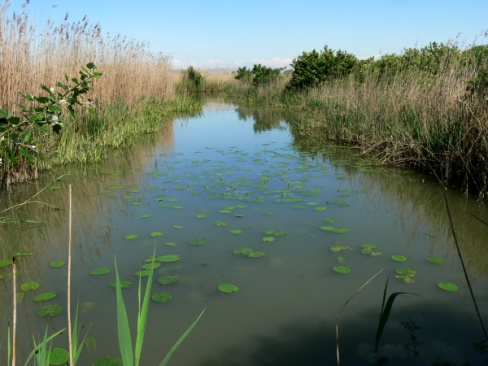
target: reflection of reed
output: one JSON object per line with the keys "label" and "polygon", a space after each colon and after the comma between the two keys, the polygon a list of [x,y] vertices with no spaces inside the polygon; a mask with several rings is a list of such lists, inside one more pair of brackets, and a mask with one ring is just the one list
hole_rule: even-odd
{"label": "reflection of reed", "polygon": [[[174,144],[173,122],[167,122],[158,133],[140,139],[135,147],[125,151],[116,151],[101,165],[96,166],[68,167],[63,180],[51,182],[54,177],[61,175],[61,172],[49,172],[31,184],[19,186],[12,193],[0,192],[0,211],[26,200],[47,185],[52,186],[41,193],[35,199],[60,209],[56,210],[43,204],[33,203],[0,214],[12,221],[31,220],[42,221],[41,225],[18,222],[0,225],[0,259],[8,259],[16,252],[22,251],[33,252],[32,256],[18,260],[18,285],[28,281],[35,281],[41,284],[39,291],[56,291],[61,299],[66,287],[66,268],[56,269],[50,268],[49,263],[55,260],[66,260],[68,252],[68,185],[73,184],[73,267],[74,275],[73,285],[76,289],[76,268],[88,259],[98,258],[102,254],[101,247],[110,248],[112,240],[111,233],[114,214],[120,215],[129,203],[119,198],[113,198],[108,205],[107,198],[100,193],[113,185],[122,184],[127,187],[134,186],[144,187],[147,178],[145,174],[141,174],[140,168],[148,165],[156,154],[172,152]],[[33,308],[32,294],[26,293],[24,301],[19,304],[19,339],[32,339],[32,333],[44,328],[45,321],[33,313],[38,310]],[[6,295],[0,308],[0,319],[9,320],[12,307],[12,298]],[[0,267],[0,274],[5,277],[4,287],[11,289],[12,285],[9,280],[11,267]],[[67,323],[61,314],[50,326]],[[20,347],[28,347],[24,351],[31,349],[31,342],[21,342]],[[53,276],[53,271],[58,271],[59,276]],[[60,302],[65,307],[64,300]],[[3,332],[0,337],[3,342]]]}

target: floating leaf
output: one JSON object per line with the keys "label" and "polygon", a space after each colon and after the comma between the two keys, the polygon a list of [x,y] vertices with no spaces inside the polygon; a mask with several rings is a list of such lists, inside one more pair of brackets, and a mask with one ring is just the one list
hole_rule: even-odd
{"label": "floating leaf", "polygon": [[0,260],[0,267],[1,267],[5,266],[10,265],[12,264],[12,260],[10,259],[6,260]]}
{"label": "floating leaf", "polygon": [[263,237],[262,240],[264,242],[271,242],[275,241],[275,237],[271,236],[265,236],[267,237]]}
{"label": "floating leaf", "polygon": [[230,233],[233,234],[237,235],[242,234],[242,230],[240,229],[232,229],[231,228]]}
{"label": "floating leaf", "polygon": [[249,247],[241,247],[233,250],[233,254],[238,255],[240,255],[247,256],[253,252],[253,249]]}
{"label": "floating leaf", "polygon": [[439,257],[430,257],[426,259],[428,260],[427,261],[434,264],[439,264],[439,265],[444,263],[444,259]]}
{"label": "floating leaf", "polygon": [[142,205],[142,202],[137,201],[133,201],[132,204],[132,205],[137,206]]}
{"label": "floating leaf", "polygon": [[30,281],[21,285],[20,287],[22,291],[29,291],[36,290],[39,288],[40,284],[34,281]]}
{"label": "floating leaf", "polygon": [[202,219],[206,217],[206,215],[204,214],[199,214],[195,216],[198,217],[196,218]]}
{"label": "floating leaf", "polygon": [[203,238],[195,238],[189,242],[190,245],[195,246],[202,246],[207,244],[207,240]]}
{"label": "floating leaf", "polygon": [[181,229],[184,227],[180,225],[173,225],[173,228],[177,229]]}
{"label": "floating leaf", "polygon": [[349,229],[345,228],[336,228],[329,226],[320,226],[320,229],[325,231],[329,231],[337,233],[345,233],[349,231]]}
{"label": "floating leaf", "polygon": [[348,267],[344,266],[334,266],[333,269],[334,272],[342,274],[349,274],[351,271]]}
{"label": "floating leaf", "polygon": [[337,259],[340,264],[344,264],[346,263],[346,259],[343,255],[339,255],[337,258]]}
{"label": "floating leaf", "polygon": [[266,253],[262,251],[256,251],[251,252],[248,256],[250,258],[257,258],[262,257],[266,255]]}
{"label": "floating leaf", "polygon": [[443,290],[450,292],[456,292],[459,290],[458,286],[452,283],[448,282],[439,282],[438,286]]}
{"label": "floating leaf", "polygon": [[127,234],[129,235],[125,235],[125,239],[130,240],[137,238],[139,236],[136,234]]}
{"label": "floating leaf", "polygon": [[39,302],[49,300],[54,298],[58,295],[56,293],[52,292],[47,292],[40,294],[34,297],[34,301]]}
{"label": "floating leaf", "polygon": [[151,298],[155,301],[161,303],[166,303],[172,300],[172,295],[166,292],[161,292],[163,293],[155,293],[151,295]]}
{"label": "floating leaf", "polygon": [[60,314],[62,311],[63,310],[61,306],[57,304],[50,304],[52,305],[47,305],[42,308],[38,311],[38,315],[42,316],[43,317],[49,316],[53,317]]}
{"label": "floating leaf", "polygon": [[402,255],[392,255],[392,257],[391,257],[394,261],[401,262],[405,262],[407,259],[408,258]]}
{"label": "floating leaf", "polygon": [[135,276],[142,277],[147,277],[151,275],[152,271],[153,270],[141,270],[143,271],[139,271],[134,274]]}
{"label": "floating leaf", "polygon": [[173,242],[165,242],[164,244],[168,246],[174,247],[178,245],[177,244]]}
{"label": "floating leaf", "polygon": [[179,276],[177,275],[164,275],[166,276],[162,276],[157,279],[158,283],[162,284],[163,285],[169,285],[175,283],[179,281]]}
{"label": "floating leaf", "polygon": [[49,365],[53,365],[55,366],[62,365],[66,365],[68,362],[70,357],[69,353],[66,349],[60,348],[55,348],[51,351],[49,351]]}
{"label": "floating leaf", "polygon": [[18,258],[34,255],[33,254],[32,252],[17,252],[13,254],[13,257]]}
{"label": "floating leaf", "polygon": [[327,210],[327,207],[323,206],[318,206],[320,207],[315,207],[314,210],[317,211],[323,211]]}
{"label": "floating leaf", "polygon": [[353,249],[351,247],[343,245],[335,245],[330,248],[332,252],[337,253],[341,251],[352,251]]}
{"label": "floating leaf", "polygon": [[112,271],[108,268],[105,267],[101,268],[95,269],[90,272],[91,275],[102,275],[110,273]]}
{"label": "floating leaf", "polygon": [[139,217],[144,218],[148,218],[152,217],[152,214],[143,214]]}
{"label": "floating leaf", "polygon": [[59,268],[63,266],[64,266],[65,262],[61,260],[59,261],[52,261],[50,264],[51,267],[55,268]]}
{"label": "floating leaf", "polygon": [[218,289],[222,292],[226,293],[230,293],[237,292],[239,289],[239,287],[233,284],[229,283],[222,283],[218,285]]}
{"label": "floating leaf", "polygon": [[161,263],[155,262],[150,262],[152,263],[147,263],[142,266],[142,269],[147,270],[156,269],[160,267],[161,265]]}
{"label": "floating leaf", "polygon": [[166,255],[158,257],[155,260],[159,262],[166,263],[173,262],[181,260],[181,259],[180,255],[174,254],[168,254],[170,255]]}
{"label": "floating leaf", "polygon": [[214,223],[215,225],[220,227],[221,226],[227,226],[228,224],[227,222],[223,221],[217,221]]}
{"label": "floating leaf", "polygon": [[[122,288],[126,288],[130,287],[133,283],[134,282],[121,280],[120,283],[120,287]],[[111,287],[116,288],[116,281],[114,281],[107,284]]]}
{"label": "floating leaf", "polygon": [[151,232],[150,236],[153,237],[159,237],[163,236],[163,233],[158,231],[153,231],[155,232]]}

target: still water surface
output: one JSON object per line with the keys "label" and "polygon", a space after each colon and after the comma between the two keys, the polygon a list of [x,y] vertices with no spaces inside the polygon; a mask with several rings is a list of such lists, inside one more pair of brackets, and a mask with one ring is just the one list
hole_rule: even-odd
{"label": "still water surface", "polygon": [[[289,123],[293,118],[277,111],[245,108],[219,101],[207,102],[202,116],[170,122],[159,134],[130,151],[113,156],[102,166],[71,170],[62,180],[51,183],[36,199],[61,209],[57,211],[37,202],[0,214],[12,220],[40,220],[42,224],[16,223],[0,225],[0,259],[8,259],[14,251],[32,251],[34,256],[20,260],[18,282],[39,281],[40,289],[26,293],[18,309],[22,353],[32,350],[32,334],[43,334],[46,324],[52,332],[66,326],[66,312],[47,320],[36,314],[42,304],[32,301],[35,294],[52,290],[59,295],[48,303],[66,305],[66,267],[50,268],[50,261],[66,260],[68,236],[68,184],[73,184],[74,249],[72,287],[74,301],[79,298],[81,322],[97,342],[84,350],[80,364],[88,365],[102,356],[118,356],[115,290],[107,285],[114,280],[114,257],[122,279],[134,282],[133,286],[123,290],[130,319],[135,327],[138,277],[134,275],[156,246],[157,256],[177,254],[182,260],[164,264],[156,270],[152,293],[167,291],[174,297],[166,304],[151,302],[142,365],[158,365],[172,345],[204,308],[206,314],[172,359],[171,365],[333,365],[336,361],[336,319],[344,303],[376,272],[384,271],[350,301],[342,313],[339,323],[341,363],[345,365],[370,364],[384,288],[389,276],[388,293],[400,291],[414,293],[397,297],[377,353],[396,365],[427,364],[437,360],[476,365],[485,362],[471,345],[483,337],[450,231],[441,189],[429,178],[401,171],[380,169],[357,157],[353,149],[311,145],[306,136],[299,136]],[[449,189],[448,195],[455,227],[482,317],[488,318],[488,265],[486,251],[488,227],[472,215],[488,221],[488,208]],[[32,184],[17,188],[13,194],[0,196],[2,208],[27,199],[63,172],[54,172]],[[0,315],[4,330],[11,312],[9,266],[0,268],[4,297]],[[421,359],[413,358],[411,335],[405,322],[420,327],[415,332]],[[398,268],[415,270],[414,282],[407,283],[395,277]],[[255,258],[232,254],[242,246],[267,255]],[[179,282],[161,286],[155,279],[165,275],[179,275]],[[233,283],[240,291],[228,295],[217,290],[220,283]],[[460,290],[452,293],[439,289],[438,282],[453,282]],[[361,254],[361,244],[375,244],[378,255]],[[113,271],[100,277],[89,272],[104,266]],[[348,266],[350,274],[334,273],[333,266]],[[427,262],[427,257],[441,257],[445,264],[438,265]],[[408,259],[403,264],[393,260],[391,255],[403,255]],[[189,245],[195,239],[205,239],[206,245]],[[334,246],[345,246],[342,252],[331,251]],[[66,346],[60,337],[55,346]],[[4,331],[0,339],[5,346]],[[163,236],[150,236],[159,231]]]}

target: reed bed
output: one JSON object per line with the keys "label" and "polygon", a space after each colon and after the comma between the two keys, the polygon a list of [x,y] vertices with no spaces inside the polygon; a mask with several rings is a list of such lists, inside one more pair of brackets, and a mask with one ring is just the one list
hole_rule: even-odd
{"label": "reed bed", "polygon": [[44,95],[40,85],[55,89],[58,81],[64,83],[67,78],[79,77],[80,67],[93,62],[102,76],[93,81],[91,89],[84,100],[91,101],[95,115],[80,109],[74,119],[66,113],[63,130],[60,135],[37,133],[31,143],[36,149],[37,158],[35,164],[19,155],[16,164],[8,166],[6,151],[0,151],[0,167],[2,171],[2,187],[37,176],[37,170],[48,168],[53,165],[76,162],[85,163],[101,161],[108,148],[116,148],[130,144],[134,136],[154,132],[175,113],[186,111],[198,111],[202,106],[186,97],[178,97],[175,92],[177,77],[171,69],[171,58],[163,54],[155,54],[149,50],[148,44],[117,35],[104,34],[99,24],[92,25],[87,18],[72,22],[67,13],[61,25],[48,21],[42,25],[37,24],[29,14],[29,1],[24,2],[21,13],[15,13],[8,8],[11,2],[5,1],[0,7],[0,108],[15,116],[23,114],[18,104],[28,104],[24,96],[28,93],[34,95]]}
{"label": "reed bed", "polygon": [[467,87],[469,81],[477,77],[481,69],[487,65],[455,55],[443,60],[436,75],[413,67],[399,71],[379,73],[374,67],[366,71],[360,81],[355,74],[329,80],[316,87],[300,91],[288,91],[279,83],[251,89],[245,85],[226,89],[231,95],[246,97],[249,101],[281,106],[301,111],[302,117],[293,127],[294,133],[315,135],[319,139],[329,139],[359,146],[364,155],[375,157],[384,164],[400,166],[410,166],[435,175],[441,182],[457,186],[462,191],[477,193],[482,198],[488,198],[488,95],[472,94]]}

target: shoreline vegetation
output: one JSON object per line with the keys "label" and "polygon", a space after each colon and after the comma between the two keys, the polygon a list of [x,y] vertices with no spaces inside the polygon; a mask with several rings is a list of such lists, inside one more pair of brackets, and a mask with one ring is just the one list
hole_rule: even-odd
{"label": "shoreline vegetation", "polygon": [[[42,26],[35,24],[28,15],[28,1],[25,1],[21,14],[9,13],[9,1],[0,6],[0,184],[4,190],[12,184],[36,178],[39,171],[47,170],[56,165],[78,163],[84,164],[100,162],[108,150],[132,145],[136,136],[156,132],[162,124],[177,116],[201,112],[202,104],[189,96],[175,93],[178,76],[171,68],[170,56],[149,52],[148,44],[128,39],[120,35],[103,35],[100,25],[91,25],[85,16],[81,21],[71,22],[68,13],[61,25],[48,21]],[[84,69],[85,65],[95,65],[98,71]],[[96,79],[81,74],[96,73]],[[82,82],[88,80],[88,84],[80,86]]]}
{"label": "shoreline vegetation", "polygon": [[[343,51],[333,51],[326,46],[322,51],[304,52],[293,61],[290,70],[274,69],[255,64],[252,69],[240,68],[234,75],[235,79],[219,84],[219,90],[230,96],[242,99],[252,105],[265,105],[299,111],[302,117],[293,126],[296,133],[313,136],[318,141],[330,140],[351,146],[357,146],[365,157],[373,157],[382,164],[413,168],[421,172],[432,174],[443,184],[455,187],[466,194],[478,195],[479,200],[488,199],[488,45],[472,45],[464,49],[454,43],[442,44],[432,43],[421,49],[405,49],[401,55],[391,54],[385,55],[380,59],[359,60],[353,55]],[[198,85],[189,83],[191,73],[186,70],[187,90],[206,91],[205,85],[215,85],[211,75],[202,78]]]}

